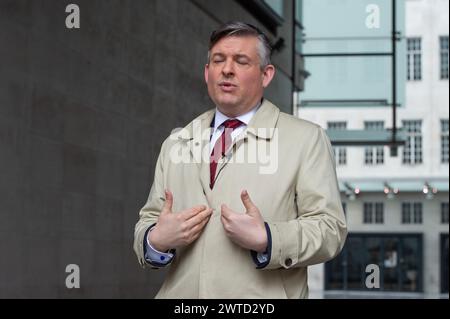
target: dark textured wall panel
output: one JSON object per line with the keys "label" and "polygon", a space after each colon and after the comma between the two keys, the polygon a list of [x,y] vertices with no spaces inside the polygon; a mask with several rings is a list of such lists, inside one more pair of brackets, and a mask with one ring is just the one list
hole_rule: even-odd
{"label": "dark textured wall panel", "polygon": [[[172,129],[186,124],[194,117],[212,107],[202,78],[210,32],[221,22],[239,18],[255,23],[251,15],[232,0],[214,1],[214,9],[208,1],[167,0],[75,0],[81,11],[81,29],[68,30],[65,26],[67,1],[49,0],[0,0],[0,297],[25,298],[152,298],[161,284],[165,271],[144,271],[139,267],[132,248],[133,233],[140,209],[147,199],[160,146]],[[67,290],[65,269],[68,264],[78,264],[81,271],[81,288]],[[287,110],[290,106],[290,86],[276,85],[277,91],[269,94]],[[279,73],[277,83],[288,83],[288,76]]]}

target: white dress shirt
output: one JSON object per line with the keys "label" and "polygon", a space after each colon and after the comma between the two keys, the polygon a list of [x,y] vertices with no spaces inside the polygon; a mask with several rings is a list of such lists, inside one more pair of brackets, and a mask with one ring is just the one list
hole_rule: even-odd
{"label": "white dress shirt", "polygon": [[210,141],[210,155],[213,149],[216,142],[220,137],[224,131],[224,127],[222,124],[227,120],[232,119],[236,119],[240,120],[243,124],[238,127],[231,132],[231,137],[232,141],[244,131],[248,125],[254,115],[257,111],[261,105],[261,103],[259,103],[248,112],[235,118],[231,118],[227,116],[222,113],[216,107],[214,122],[213,132],[212,137]]}

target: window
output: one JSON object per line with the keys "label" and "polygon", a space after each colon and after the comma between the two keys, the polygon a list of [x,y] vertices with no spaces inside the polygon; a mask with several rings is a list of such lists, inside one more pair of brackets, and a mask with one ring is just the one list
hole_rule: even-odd
{"label": "window", "polygon": [[380,224],[384,223],[384,204],[382,203],[375,203],[375,223]]}
{"label": "window", "polygon": [[283,17],[283,0],[263,0],[269,7],[281,17]]}
{"label": "window", "polygon": [[[378,147],[366,147],[365,150],[365,164],[368,165],[379,165],[384,163],[384,147],[380,146],[376,146]],[[365,130],[370,131],[380,131],[384,130],[384,122],[382,121],[369,121],[364,123],[365,127]]]}
{"label": "window", "polygon": [[303,7],[302,0],[295,0],[295,7],[296,11],[295,16],[295,23],[294,21],[295,27],[295,37],[296,37],[295,41],[296,41],[295,45],[296,53],[300,54],[301,55],[303,51],[302,52],[303,44],[303,24],[302,26],[303,16],[302,11]]}
{"label": "window", "polygon": [[421,124],[422,124],[421,120],[417,120],[413,121],[403,121],[403,126],[407,134],[405,146],[403,148],[403,164],[417,164],[422,163],[422,145]]}
{"label": "window", "polygon": [[440,39],[440,79],[449,79],[449,36],[441,36]]}
{"label": "window", "polygon": [[[379,266],[380,274],[379,282],[381,286],[376,290],[385,291],[414,292],[423,292],[423,236],[418,234],[407,234],[393,233],[385,234],[376,233],[364,234],[351,232],[348,236],[342,251],[338,256],[325,264],[325,290],[346,290],[355,291],[359,290],[374,291],[365,285],[368,275],[365,270],[368,264],[375,264]],[[448,246],[441,245],[445,247],[442,251],[447,253],[448,258]],[[447,274],[448,279],[448,266],[442,274]],[[448,283],[448,280],[440,280]],[[448,243],[448,233],[446,238]]]}
{"label": "window", "polygon": [[441,120],[441,163],[449,163],[449,120],[447,119],[445,120]]}
{"label": "window", "polygon": [[372,207],[371,203],[364,203],[364,207],[363,214],[364,212],[363,221],[366,224],[372,223]]}
{"label": "window", "polygon": [[[336,161],[336,166],[342,165],[346,165],[347,161],[347,151],[345,147],[333,147],[333,149]],[[346,130],[347,128],[347,123],[345,122],[328,122],[327,124],[328,130]]]}
{"label": "window", "polygon": [[410,203],[402,203],[402,222],[403,224],[407,224],[411,223],[411,212]]}
{"label": "window", "polygon": [[273,34],[276,35],[277,33],[277,28],[283,25],[284,21],[283,17],[284,13],[283,10],[284,0],[236,0],[239,4],[256,18],[256,20],[266,28]]}
{"label": "window", "polygon": [[366,224],[371,224],[373,223],[380,224],[384,223],[384,204],[380,202],[376,203],[366,202],[364,205],[363,218],[363,222]]}
{"label": "window", "polygon": [[422,76],[421,75],[421,38],[408,38],[407,41],[407,80],[411,81],[414,80],[414,81],[421,80]]}
{"label": "window", "polygon": [[402,223],[405,224],[421,224],[422,222],[422,217],[423,213],[422,212],[423,208],[422,207],[422,203],[418,202],[410,203],[412,202],[405,202],[403,203],[402,204]]}
{"label": "window", "polygon": [[421,224],[422,222],[422,203],[414,203],[413,208],[413,223],[417,224]]}
{"label": "window", "polygon": [[441,223],[445,224],[449,224],[449,202],[442,202],[441,205]]}

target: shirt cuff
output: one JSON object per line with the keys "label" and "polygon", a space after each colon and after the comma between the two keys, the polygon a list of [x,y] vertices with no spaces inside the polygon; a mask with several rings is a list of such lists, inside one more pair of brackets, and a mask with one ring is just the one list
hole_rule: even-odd
{"label": "shirt cuff", "polygon": [[171,263],[175,254],[175,250],[173,249],[168,252],[161,252],[157,250],[152,246],[148,240],[148,234],[153,228],[156,225],[154,224],[148,228],[145,234],[144,239],[144,255],[146,262],[153,266],[160,268],[166,266]]}
{"label": "shirt cuff", "polygon": [[255,251],[251,250],[250,252],[253,260],[257,267],[255,268],[260,269],[261,269],[265,267],[269,264],[271,257],[272,243],[271,232],[268,224],[264,222],[268,240],[268,244],[266,249],[263,253],[259,253]]}

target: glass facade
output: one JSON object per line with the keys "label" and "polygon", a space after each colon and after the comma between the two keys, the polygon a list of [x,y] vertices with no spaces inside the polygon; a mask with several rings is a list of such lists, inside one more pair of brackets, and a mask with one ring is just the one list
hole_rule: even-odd
{"label": "glass facade", "polygon": [[[305,59],[305,68],[312,76],[307,79],[304,92],[300,92],[299,107],[347,107],[392,106],[393,77],[392,70],[393,66],[392,27],[392,0],[331,1],[303,0],[302,16],[305,36],[303,40],[302,53]],[[406,41],[401,38],[396,42],[396,71],[398,75],[405,74],[406,58]],[[404,1],[396,1],[396,30],[403,35],[405,28]],[[396,104],[404,107],[405,95],[405,77],[397,76]]]}
{"label": "glass facade", "polygon": [[441,234],[441,288],[441,293],[448,293],[449,291],[449,235],[448,233],[446,234]]}
{"label": "glass facade", "polygon": [[303,9],[303,0],[295,0],[295,11],[296,9],[295,18],[295,32],[296,37],[295,39],[296,43],[295,45],[297,55],[302,53],[303,45],[303,23],[302,25],[303,19],[302,15]]}
{"label": "glass facade", "polygon": [[366,284],[366,279],[369,273],[366,273],[366,266],[371,264],[377,266],[380,271],[379,282],[379,291],[418,292],[423,291],[422,239],[422,235],[418,234],[355,234],[350,233],[348,237],[344,248],[340,255],[325,265],[325,289],[330,290],[371,290]]}
{"label": "glass facade", "polygon": [[283,3],[285,1],[281,0],[263,0],[263,2],[267,4],[273,11],[281,17],[283,17],[284,14]]}

